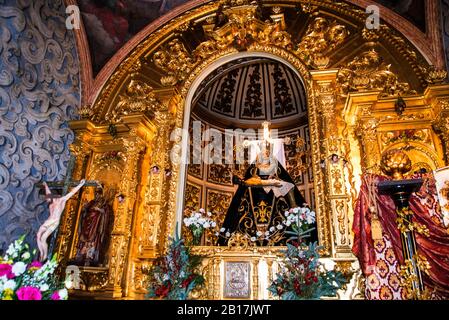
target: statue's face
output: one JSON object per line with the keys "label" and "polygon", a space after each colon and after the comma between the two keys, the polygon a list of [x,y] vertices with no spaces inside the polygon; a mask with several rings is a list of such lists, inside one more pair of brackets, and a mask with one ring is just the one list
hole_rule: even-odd
{"label": "statue's face", "polygon": [[95,193],[95,197],[101,197],[103,194],[103,190],[100,188],[96,188]]}
{"label": "statue's face", "polygon": [[264,148],[262,151],[262,155],[265,157],[269,157],[270,155],[270,150],[268,148]]}

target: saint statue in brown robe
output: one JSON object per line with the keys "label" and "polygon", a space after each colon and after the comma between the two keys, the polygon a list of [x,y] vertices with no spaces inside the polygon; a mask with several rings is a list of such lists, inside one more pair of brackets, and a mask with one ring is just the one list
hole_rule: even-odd
{"label": "saint statue in brown robe", "polygon": [[91,266],[105,266],[107,263],[106,258],[106,254],[108,250],[109,242],[113,220],[113,213],[110,199],[104,196],[102,187],[96,187],[94,199],[88,202],[82,209],[78,232],[79,237],[75,259],[74,263],[78,265]]}

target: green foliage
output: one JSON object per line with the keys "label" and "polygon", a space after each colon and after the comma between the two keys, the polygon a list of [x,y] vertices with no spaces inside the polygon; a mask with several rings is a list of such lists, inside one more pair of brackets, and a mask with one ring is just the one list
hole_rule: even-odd
{"label": "green foliage", "polygon": [[293,242],[293,244],[287,244],[286,259],[281,272],[276,275],[277,277],[268,289],[273,294],[284,300],[317,300],[324,296],[335,296],[337,292],[346,282],[346,280],[341,272],[332,270],[330,271],[325,270],[324,266],[319,261],[319,255],[318,251],[321,249],[315,242],[307,246],[297,242]]}
{"label": "green foliage", "polygon": [[195,287],[204,283],[204,277],[196,272],[196,269],[201,263],[203,257],[190,254],[190,248],[185,246],[183,239],[179,239],[177,234],[171,241],[166,255],[157,259],[156,260],[149,272],[149,285],[147,297],[150,298],[174,300],[184,300],[188,299],[189,294]]}

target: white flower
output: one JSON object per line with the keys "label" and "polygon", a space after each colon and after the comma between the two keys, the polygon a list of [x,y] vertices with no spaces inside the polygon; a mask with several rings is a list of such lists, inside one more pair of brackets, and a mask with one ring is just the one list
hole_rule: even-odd
{"label": "white flower", "polygon": [[253,243],[254,241],[255,243],[256,239],[255,237],[251,237],[250,239]]}
{"label": "white flower", "polygon": [[28,251],[26,252],[23,254],[22,253],[22,258],[25,259],[25,260],[30,258],[30,254]]}
{"label": "white flower", "polygon": [[39,289],[40,289],[40,291],[44,292],[48,290],[49,290],[49,288],[48,284],[42,284]]}
{"label": "white flower", "polygon": [[163,279],[163,281],[169,280],[169,278],[168,274],[164,274]]}
{"label": "white flower", "polygon": [[226,232],[225,236],[228,237],[230,237],[230,232]]}
{"label": "white flower", "polygon": [[292,225],[291,224],[291,222],[289,219],[288,222],[287,220],[285,224],[288,226]]}
{"label": "white flower", "polygon": [[207,216],[210,216],[208,217],[212,216],[212,213],[211,212],[207,212]]}
{"label": "white flower", "polygon": [[280,224],[279,224],[276,226],[278,230],[284,229],[282,228],[284,227]]}
{"label": "white flower", "polygon": [[183,220],[185,225],[188,227],[189,225],[190,227],[190,223],[191,224],[189,219],[188,218],[184,218],[184,220]]}
{"label": "white flower", "polygon": [[206,221],[203,226],[205,227],[203,228],[209,228],[210,227],[210,223]]}
{"label": "white flower", "polygon": [[220,232],[225,232],[225,228],[222,227],[220,230]]}
{"label": "white flower", "polygon": [[58,292],[59,296],[61,299],[62,300],[66,300],[68,297],[68,293],[67,289],[64,288],[64,289],[59,290]]}
{"label": "white flower", "polygon": [[67,289],[71,289],[74,285],[74,284],[69,277],[65,280],[64,285]]}
{"label": "white flower", "polygon": [[180,276],[182,279],[185,275],[185,272],[183,271],[180,272]]}
{"label": "white flower", "polygon": [[18,276],[25,272],[26,268],[26,264],[20,261],[16,263],[15,263],[12,268],[12,272],[17,276]]}
{"label": "white flower", "polygon": [[268,231],[266,231],[265,234],[267,236],[271,233]]}
{"label": "white flower", "polygon": [[275,230],[275,228],[273,225],[272,228],[271,226],[269,230],[272,232],[276,231]]}
{"label": "white flower", "polygon": [[211,225],[214,229],[216,227],[216,223],[213,221],[212,220]]}
{"label": "white flower", "polygon": [[215,236],[219,236],[219,232],[215,232]]}
{"label": "white flower", "polygon": [[262,234],[262,232],[261,231],[257,231],[256,234],[259,238]]}
{"label": "white flower", "polygon": [[289,212],[287,211],[286,210],[284,214],[287,218],[289,216]]}
{"label": "white flower", "polygon": [[201,209],[199,209],[200,214],[201,213],[205,213],[205,211],[202,207]]}
{"label": "white flower", "polygon": [[11,279],[11,280],[6,281],[6,282],[3,287],[4,287],[4,290],[9,289],[14,290],[16,286],[16,282],[15,281]]}

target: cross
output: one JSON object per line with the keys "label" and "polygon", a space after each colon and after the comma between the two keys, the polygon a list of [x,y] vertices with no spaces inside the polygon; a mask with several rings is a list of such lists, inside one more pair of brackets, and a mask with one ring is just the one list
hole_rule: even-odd
{"label": "cross", "polygon": [[[71,180],[75,162],[75,158],[72,154],[68,164],[67,171],[67,175],[63,181],[51,182],[46,183],[50,189],[62,189],[62,196],[68,193],[70,187],[74,187],[78,185],[81,181]],[[52,253],[54,248],[55,242],[57,238],[57,234],[59,233],[59,225],[58,230],[51,235],[49,246],[49,252]],[[98,181],[92,180],[87,180],[83,186],[96,186],[100,185]],[[43,187],[43,183],[39,183],[35,185],[42,190]],[[61,221],[63,221],[65,210],[64,208],[64,212],[61,216]],[[56,197],[58,195],[52,195]]]}

